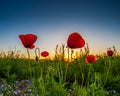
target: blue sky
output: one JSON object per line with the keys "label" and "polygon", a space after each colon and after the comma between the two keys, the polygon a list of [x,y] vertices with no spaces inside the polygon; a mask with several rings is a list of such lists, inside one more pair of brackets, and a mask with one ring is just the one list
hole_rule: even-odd
{"label": "blue sky", "polygon": [[[42,51],[46,50],[50,52],[50,54],[54,54],[55,45],[64,43],[65,45],[69,34],[73,32],[77,32],[81,34],[85,40],[89,45],[91,54],[93,52],[105,52],[108,48],[113,46],[114,45],[119,52],[120,48],[120,1],[118,0],[0,0],[0,51],[3,50],[7,52],[7,50],[11,49],[12,50],[16,47],[17,49],[22,51],[22,53],[26,54],[26,50],[21,43],[21,42],[18,37],[19,34],[23,34],[32,33],[37,35],[38,39],[36,43],[35,42],[36,47],[39,47]],[[30,51],[34,53],[34,49]]]}

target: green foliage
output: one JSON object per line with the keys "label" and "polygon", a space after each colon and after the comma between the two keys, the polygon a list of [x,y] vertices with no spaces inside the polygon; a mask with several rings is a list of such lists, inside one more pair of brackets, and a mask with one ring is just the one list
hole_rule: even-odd
{"label": "green foliage", "polygon": [[[9,84],[11,84],[13,83],[15,79],[31,79],[32,81],[32,86],[30,87],[33,91],[33,93],[37,95],[38,94],[42,96],[117,96],[116,94],[120,95],[120,91],[119,93],[120,87],[120,62],[120,58],[119,56],[107,57],[107,56],[103,58],[104,57],[99,57],[97,61],[88,65],[85,62],[85,56],[82,56],[82,57],[75,60],[71,62],[67,62],[62,59],[48,60],[42,60],[38,62],[37,62],[33,60],[29,60],[10,58],[0,58],[0,78],[6,79]],[[6,94],[6,90],[2,93]],[[67,90],[71,90],[71,92],[70,92]],[[114,89],[115,93],[113,91]]]}

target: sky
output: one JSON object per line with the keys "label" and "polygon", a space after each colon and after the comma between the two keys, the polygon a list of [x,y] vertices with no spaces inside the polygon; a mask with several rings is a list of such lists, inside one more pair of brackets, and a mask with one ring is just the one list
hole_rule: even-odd
{"label": "sky", "polygon": [[[81,35],[89,45],[91,55],[94,52],[106,52],[107,48],[111,48],[111,47],[115,46],[118,51],[120,50],[120,0],[0,0],[0,52],[4,51],[5,53],[9,50],[20,50],[22,54],[26,54],[26,50],[18,37],[18,35],[22,34],[26,34],[30,33],[35,34],[39,37],[35,43],[35,47],[41,48],[40,49],[40,51],[47,51],[51,54],[50,55],[54,54],[54,51],[57,44],[61,45],[62,44],[67,44],[67,39],[69,35],[73,32],[77,32],[81,34]],[[33,50],[30,50],[31,54],[34,54],[35,49],[31,49]]]}

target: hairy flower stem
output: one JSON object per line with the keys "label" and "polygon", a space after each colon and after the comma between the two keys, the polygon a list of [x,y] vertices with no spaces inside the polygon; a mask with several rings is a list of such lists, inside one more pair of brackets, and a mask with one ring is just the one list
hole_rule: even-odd
{"label": "hairy flower stem", "polygon": [[89,65],[89,69],[87,78],[86,83],[87,85],[88,83],[90,78],[91,70],[91,65]]}
{"label": "hairy flower stem", "polygon": [[106,74],[105,78],[106,77],[104,82],[104,86],[103,84],[104,87],[107,82],[108,77],[111,67],[111,57],[109,60],[109,64],[108,69],[106,73]]}
{"label": "hairy flower stem", "polygon": [[68,63],[69,61],[69,47],[68,49]]}
{"label": "hairy flower stem", "polygon": [[29,50],[27,47],[28,59],[30,59],[30,55]]}
{"label": "hairy flower stem", "polygon": [[35,50],[36,59],[35,57],[37,63],[38,61],[39,63],[40,54],[40,50],[41,49],[37,48]]}
{"label": "hairy flower stem", "polygon": [[64,82],[66,82],[67,74],[68,68],[68,64],[66,64],[66,66],[64,78]]}

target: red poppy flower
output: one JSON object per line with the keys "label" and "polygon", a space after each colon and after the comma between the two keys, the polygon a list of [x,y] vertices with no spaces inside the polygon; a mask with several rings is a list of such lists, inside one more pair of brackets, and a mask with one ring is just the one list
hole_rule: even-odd
{"label": "red poppy flower", "polygon": [[70,34],[67,41],[67,46],[72,49],[78,48],[82,48],[85,44],[85,42],[81,35],[79,33],[75,32],[71,34]]}
{"label": "red poppy flower", "polygon": [[89,64],[96,61],[95,58],[96,57],[92,55],[88,55],[85,60],[87,64]]}
{"label": "red poppy flower", "polygon": [[29,48],[32,49],[36,46],[33,45],[37,39],[37,36],[33,34],[28,34],[24,35],[19,35],[19,37],[21,41],[25,48]]}
{"label": "red poppy flower", "polygon": [[46,51],[43,51],[41,54],[41,56],[46,57],[50,54]]}
{"label": "red poppy flower", "polygon": [[108,57],[109,56],[112,56],[113,55],[113,51],[109,49],[107,52]]}

